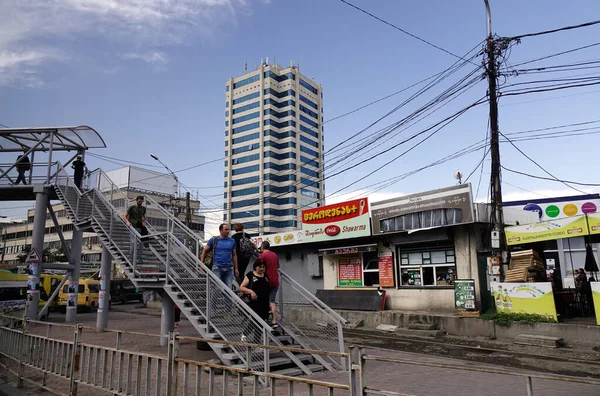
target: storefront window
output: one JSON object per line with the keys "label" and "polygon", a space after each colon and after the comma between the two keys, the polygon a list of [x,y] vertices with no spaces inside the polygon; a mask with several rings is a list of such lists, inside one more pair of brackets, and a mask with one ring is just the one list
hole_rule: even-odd
{"label": "storefront window", "polygon": [[399,250],[400,279],[401,286],[446,286],[453,285],[453,282],[456,277],[456,270],[454,248],[438,249],[432,250]]}
{"label": "storefront window", "polygon": [[377,252],[367,252],[363,254],[363,272],[364,286],[372,286],[379,285],[379,265],[378,261]]}

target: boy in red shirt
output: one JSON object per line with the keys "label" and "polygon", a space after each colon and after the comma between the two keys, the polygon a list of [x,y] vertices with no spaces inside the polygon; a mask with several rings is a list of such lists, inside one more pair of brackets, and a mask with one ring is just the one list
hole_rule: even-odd
{"label": "boy in red shirt", "polygon": [[267,241],[263,241],[261,246],[262,248],[262,252],[258,258],[265,261],[266,265],[266,274],[269,281],[270,291],[269,297],[270,305],[270,310],[272,315],[271,322],[271,327],[278,327],[276,319],[276,298],[280,283],[279,280],[279,262],[278,257],[274,252],[270,251],[270,243]]}

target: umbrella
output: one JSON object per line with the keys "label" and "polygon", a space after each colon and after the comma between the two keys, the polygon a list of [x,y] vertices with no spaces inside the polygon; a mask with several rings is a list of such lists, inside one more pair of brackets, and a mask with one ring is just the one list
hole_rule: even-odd
{"label": "umbrella", "polygon": [[588,243],[586,247],[586,254],[584,270],[588,272],[592,272],[594,273],[594,277],[596,278],[596,274],[599,270],[594,256],[593,251],[591,244]]}

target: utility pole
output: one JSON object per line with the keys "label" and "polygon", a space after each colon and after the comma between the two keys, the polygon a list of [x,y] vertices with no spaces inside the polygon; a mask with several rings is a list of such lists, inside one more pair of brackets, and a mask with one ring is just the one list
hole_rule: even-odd
{"label": "utility pole", "polygon": [[496,60],[496,43],[494,39],[492,31],[491,12],[488,0],[484,0],[486,8],[487,20],[487,46],[486,50],[487,54],[487,73],[489,85],[488,91],[490,108],[489,111],[491,133],[490,140],[491,164],[491,200],[492,210],[491,221],[493,226],[491,236],[492,255],[496,256],[500,256],[504,245],[504,229],[502,208],[501,173],[499,143],[499,129],[497,95],[497,82],[498,74]]}
{"label": "utility pole", "polygon": [[191,210],[190,195],[190,191],[186,192],[186,207],[185,222],[187,227],[189,228],[191,225]]}

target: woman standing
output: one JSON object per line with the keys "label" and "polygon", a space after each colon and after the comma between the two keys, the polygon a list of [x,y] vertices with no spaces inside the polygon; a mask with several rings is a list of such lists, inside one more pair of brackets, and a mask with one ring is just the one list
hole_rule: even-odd
{"label": "woman standing", "polygon": [[[240,286],[240,291],[250,296],[249,307],[264,321],[268,320],[270,311],[269,296],[270,291],[268,278],[265,274],[266,264],[263,259],[257,259],[253,264],[253,270],[246,275]],[[255,343],[261,343],[262,334],[253,322],[249,321],[243,333],[247,338],[248,342]]]}

